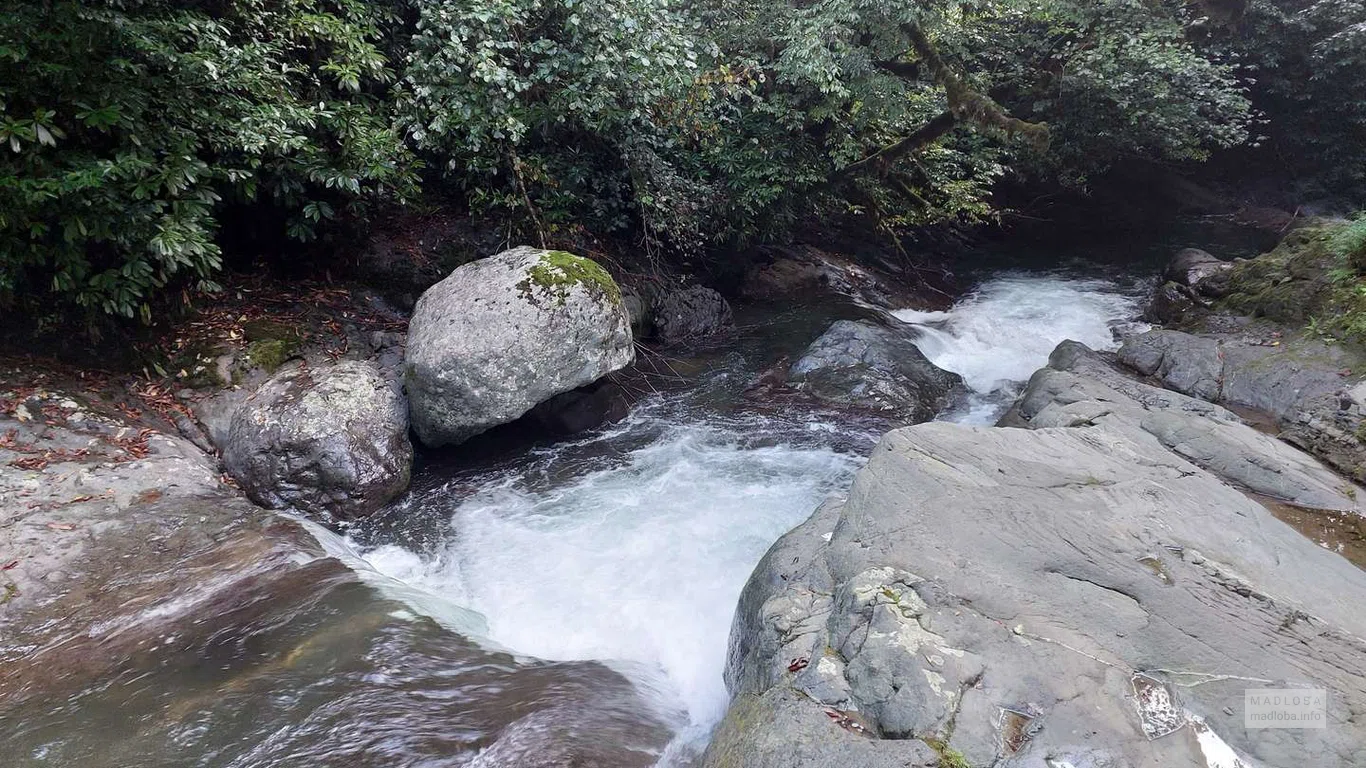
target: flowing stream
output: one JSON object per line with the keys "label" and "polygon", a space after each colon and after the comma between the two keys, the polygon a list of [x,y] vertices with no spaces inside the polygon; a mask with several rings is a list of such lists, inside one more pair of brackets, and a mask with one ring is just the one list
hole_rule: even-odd
{"label": "flowing stream", "polygon": [[[533,459],[469,480],[455,480],[418,492],[409,503],[445,514],[441,543],[421,553],[390,542],[370,548],[363,557],[376,570],[413,588],[475,611],[487,621],[487,640],[518,654],[547,660],[600,660],[631,680],[677,736],[665,754],[665,764],[694,752],[723,713],[728,699],[721,677],[733,609],[745,579],[768,546],[827,498],[843,493],[885,424],[859,424],[846,415],[801,408],[780,413],[717,408],[717,391],[747,380],[754,361],[738,356],[719,365],[695,392],[650,399],[615,429],[539,452]],[[969,405],[944,417],[984,424],[995,420],[1060,340],[1072,338],[1102,350],[1116,347],[1116,328],[1139,314],[1140,293],[1107,280],[1020,273],[989,279],[947,312],[899,311],[895,316],[914,327],[922,351],[939,366],[961,374],[973,394]]]}
{"label": "flowing stream", "polygon": [[[770,544],[830,497],[842,495],[888,423],[876,418],[744,394],[764,369],[799,353],[833,321],[859,310],[802,306],[786,310],[741,308],[739,339],[693,357],[663,361],[672,375],[656,380],[622,423],[575,439],[550,443],[492,435],[421,462],[406,500],[340,536],[316,527],[316,535],[337,559],[302,574],[292,591],[263,598],[205,639],[165,638],[166,650],[78,693],[57,695],[7,726],[0,747],[24,765],[111,768],[133,765],[251,768],[286,765],[403,767],[678,766],[690,764],[728,703],[722,678],[732,614],[745,580]],[[1144,287],[1078,273],[1002,272],[989,275],[947,312],[897,312],[931,361],[961,374],[974,393],[970,403],[943,418],[984,423],[994,420],[1058,342],[1069,337],[1103,349],[1115,346],[1115,328],[1134,319]]]}

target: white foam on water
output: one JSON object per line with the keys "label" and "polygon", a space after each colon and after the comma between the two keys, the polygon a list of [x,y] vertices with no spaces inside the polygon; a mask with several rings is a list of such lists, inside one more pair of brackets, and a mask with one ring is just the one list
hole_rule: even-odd
{"label": "white foam on water", "polygon": [[1052,350],[1064,340],[1075,340],[1100,351],[1117,349],[1116,329],[1127,324],[1134,331],[1133,319],[1140,313],[1141,298],[1133,291],[1125,291],[1111,281],[1036,274],[1007,275],[987,281],[945,313],[902,309],[892,315],[918,329],[917,345],[933,364],[960,375],[974,396],[965,407],[950,415],[951,420],[969,423],[991,423],[1034,372],[1045,365]]}
{"label": "white foam on water", "polygon": [[[845,492],[863,458],[811,443],[815,434],[848,437],[849,426],[814,418],[781,424],[759,417],[739,420],[639,406],[622,426],[576,444],[579,448],[596,442],[612,460],[583,464],[564,445],[539,452],[535,472],[519,466],[491,475],[471,492],[468,483],[429,493],[449,494],[450,531],[443,547],[426,557],[391,544],[364,552],[361,568],[387,592],[428,616],[456,606],[479,613],[488,625],[481,639],[521,655],[550,660],[602,660],[626,674],[680,732],[660,763],[684,762],[704,741],[729,704],[722,678],[732,617],[742,587],[766,549],[828,498]],[[920,347],[935,364],[960,374],[980,397],[954,420],[993,421],[1013,388],[1044,364],[1055,345],[1068,337],[1102,350],[1115,347],[1112,325],[1137,314],[1138,301],[1106,282],[1035,276],[1010,276],[987,282],[947,313],[900,311],[897,316],[921,329]]]}
{"label": "white foam on water", "polygon": [[[825,498],[845,491],[862,458],[820,447],[795,447],[773,439],[757,446],[752,438],[764,426],[705,420],[668,426],[656,439],[627,451],[618,463],[542,488],[512,472],[453,502],[450,540],[437,556],[426,560],[391,544],[365,554],[370,567],[417,590],[437,595],[484,615],[489,640],[517,653],[548,660],[602,659],[629,675],[663,712],[686,712],[682,738],[703,738],[729,704],[722,678],[731,620],[742,587],[761,556],[777,538],[806,518]],[[648,412],[632,420],[650,420]]]}

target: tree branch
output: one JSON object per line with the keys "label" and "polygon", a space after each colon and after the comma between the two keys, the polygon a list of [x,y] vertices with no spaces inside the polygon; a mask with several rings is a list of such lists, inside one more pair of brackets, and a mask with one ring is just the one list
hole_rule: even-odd
{"label": "tree branch", "polygon": [[958,122],[957,117],[950,112],[944,112],[927,122],[911,134],[871,155],[844,167],[832,174],[826,183],[829,185],[869,169],[876,168],[881,172],[893,162],[932,143],[950,131]]}
{"label": "tree branch", "polygon": [[1011,116],[1006,110],[988,96],[971,89],[956,72],[946,64],[918,24],[907,24],[903,28],[911,42],[913,48],[933,77],[945,90],[950,111],[957,119],[983,127],[1003,131],[1010,139],[1019,136],[1028,143],[1041,150],[1046,149],[1050,138],[1048,125],[1041,123],[1030,123]]}
{"label": "tree branch", "polygon": [[875,61],[873,65],[882,70],[890,73],[900,78],[908,80],[918,80],[920,77],[920,65],[916,62],[909,62],[898,60]]}

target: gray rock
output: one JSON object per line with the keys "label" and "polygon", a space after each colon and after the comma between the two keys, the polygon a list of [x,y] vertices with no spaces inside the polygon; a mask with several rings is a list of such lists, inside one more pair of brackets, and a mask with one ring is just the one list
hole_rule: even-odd
{"label": "gray rock", "polygon": [[379,509],[408,488],[413,452],[407,433],[406,407],[402,397],[372,363],[345,361],[325,367],[283,369],[246,398],[234,413],[230,433],[222,454],[225,466],[254,501],[269,508],[293,508],[311,514],[345,519],[365,516]]}
{"label": "gray rock", "polygon": [[566,253],[521,247],[462,266],[422,295],[410,323],[406,355],[406,380],[414,430],[423,443],[433,447],[458,443],[495,426],[513,421],[543,401],[596,380],[629,364],[635,358],[629,319],[616,286],[606,272],[590,261]]}
{"label": "gray rock", "polygon": [[215,447],[207,434],[195,420],[179,411],[174,411],[173,416],[173,422],[181,436],[188,440],[197,448],[207,453],[214,453]]}
{"label": "gray rock", "polygon": [[1165,279],[1191,289],[1197,294],[1211,298],[1218,298],[1228,293],[1227,273],[1233,268],[1234,263],[1220,259],[1205,251],[1193,248],[1187,248],[1178,252],[1166,269]]}
{"label": "gray rock", "polygon": [[1186,288],[1173,282],[1165,282],[1158,287],[1143,314],[1143,319],[1151,323],[1181,325],[1203,312],[1203,307],[1192,298]]}
{"label": "gray rock", "polygon": [[[739,695],[715,731],[703,762],[704,768],[840,768],[934,768],[941,765],[939,754],[919,740],[884,741],[841,724],[824,709],[790,687],[776,686],[762,693]],[[835,711],[836,718],[849,716]]]}
{"label": "gray rock", "polygon": [[840,320],[835,323],[807,349],[803,356],[790,368],[788,380],[801,391],[823,402],[878,412],[907,423],[917,423],[933,418],[950,404],[952,396],[961,388],[962,380],[958,375],[936,367],[923,355],[906,332],[859,321]]}
{"label": "gray rock", "polygon": [[640,287],[630,286],[622,286],[622,302],[629,319],[629,324],[634,337],[638,339],[646,338],[651,332],[652,293]]}
{"label": "gray rock", "polygon": [[251,389],[238,387],[220,390],[194,404],[193,411],[196,418],[203,427],[210,441],[220,454],[228,443],[233,415],[241,404],[251,393]]}
{"label": "gray rock", "polygon": [[[1036,419],[1068,409],[1077,426],[1028,429],[969,427],[937,422],[889,432],[859,474],[845,503],[828,505],[773,546],[743,590],[732,634],[726,682],[736,699],[707,756],[707,765],[896,765],[910,738],[942,742],[972,764],[1041,768],[1060,765],[1146,768],[1207,764],[1195,733],[1207,728],[1257,765],[1357,766],[1366,758],[1366,727],[1355,714],[1366,708],[1365,573],[1278,521],[1266,509],[1127,421],[1102,412],[1111,404],[1090,394],[1126,400],[1123,394],[1091,378],[1072,398],[1050,396]],[[1244,729],[1241,714],[1244,688],[1318,686],[1330,691],[1326,730]],[[854,741],[856,734],[819,724],[825,709],[851,707],[876,740]],[[827,680],[814,680],[808,670],[825,664]],[[1155,738],[1164,722],[1178,730]],[[849,697],[843,705],[820,697]]]}
{"label": "gray rock", "polygon": [[657,298],[652,307],[652,322],[655,335],[661,343],[671,344],[713,336],[733,329],[733,319],[731,307],[724,297],[715,290],[701,286],[693,286],[666,292]]}
{"label": "gray rock", "polygon": [[1214,402],[1220,399],[1223,382],[1223,364],[1222,355],[1217,340],[1174,331],[1155,330],[1127,339],[1117,354],[1120,361],[1144,374],[1158,378],[1177,391]]}
{"label": "gray rock", "polygon": [[1310,452],[1359,481],[1366,480],[1366,447],[1361,436],[1366,433],[1366,381],[1361,372],[1366,365],[1356,354],[1339,346],[1299,337],[1273,338],[1274,344],[1239,332],[1206,337],[1164,329],[1129,338],[1117,353],[1120,360],[1140,372],[1158,378],[1166,387],[1210,401],[1267,413],[1282,431],[1281,437]]}
{"label": "gray rock", "polygon": [[1229,481],[1260,494],[1311,509],[1360,513],[1366,493],[1332,472],[1301,451],[1244,423],[1238,416],[1217,405],[1132,380],[1108,366],[1100,356],[1076,342],[1065,342],[1051,355],[1049,367],[1036,372],[1016,406],[1015,425],[1035,427],[1104,426],[1140,442],[1151,438],[1167,449]]}

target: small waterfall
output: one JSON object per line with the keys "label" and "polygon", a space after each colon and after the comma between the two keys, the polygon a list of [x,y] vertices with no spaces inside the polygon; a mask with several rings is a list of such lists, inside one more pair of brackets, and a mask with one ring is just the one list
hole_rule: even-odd
{"label": "small waterfall", "polygon": [[1139,315],[1145,290],[1123,288],[1112,281],[1017,273],[988,280],[946,312],[903,310],[892,313],[899,319],[918,328],[917,346],[935,365],[961,375],[972,394],[968,405],[944,416],[949,420],[980,424],[993,423],[1017,395],[1032,373],[1046,364],[1051,351],[1062,341],[1072,339],[1100,351],[1117,349],[1119,332],[1139,330],[1133,319]]}

